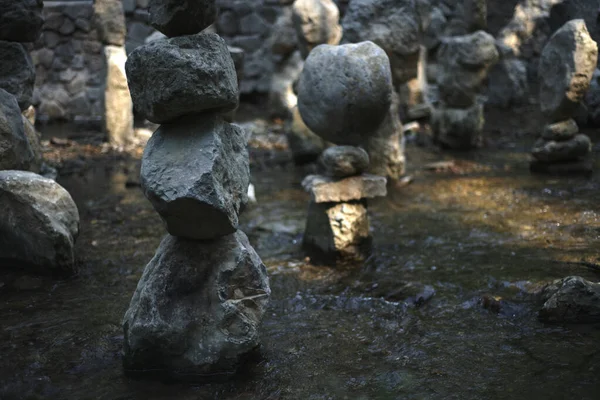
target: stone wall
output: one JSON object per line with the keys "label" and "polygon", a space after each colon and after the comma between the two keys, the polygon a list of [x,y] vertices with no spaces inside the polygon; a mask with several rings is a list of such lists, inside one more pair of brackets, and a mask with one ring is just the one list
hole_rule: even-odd
{"label": "stone wall", "polygon": [[93,23],[93,1],[81,1],[44,1],[44,15],[45,21],[41,37],[35,44],[31,53],[36,69],[36,87],[34,93],[34,105],[37,109],[39,120],[101,121],[103,113],[103,95],[106,72],[106,65],[103,52],[103,47]]}

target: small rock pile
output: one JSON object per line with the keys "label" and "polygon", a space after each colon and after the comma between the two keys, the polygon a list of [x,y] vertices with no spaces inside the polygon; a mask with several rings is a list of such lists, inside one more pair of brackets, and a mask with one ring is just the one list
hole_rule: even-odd
{"label": "small rock pile", "polygon": [[325,175],[310,175],[305,178],[302,184],[305,190],[312,195],[304,237],[303,246],[309,257],[318,262],[335,263],[339,261],[353,261],[366,259],[370,252],[371,239],[366,199],[387,195],[386,178],[365,173],[369,165],[369,155],[361,148],[350,146],[333,146],[323,152],[321,161],[325,169]]}
{"label": "small rock pile", "polygon": [[534,145],[532,152],[534,159],[530,165],[532,172],[551,173],[592,173],[592,164],[590,158],[592,144],[589,137],[580,133],[577,125],[573,118],[576,114],[580,102],[585,98],[596,68],[598,56],[598,47],[591,37],[583,20],[572,20],[567,23],[553,35],[542,52],[539,67],[540,89],[540,108],[549,124],[544,127],[541,137]]}
{"label": "small rock pile", "polygon": [[2,60],[0,71],[0,202],[2,209],[0,216],[0,258],[2,265],[19,269],[28,269],[48,274],[72,274],[75,270],[74,243],[79,231],[79,217],[77,208],[68,192],[54,181],[38,175],[42,164],[42,152],[39,137],[31,121],[26,117],[30,112],[35,74],[30,56],[23,43],[32,42],[39,37],[43,23],[43,2],[35,0],[0,0],[0,56]]}
{"label": "small rock pile", "polygon": [[244,357],[259,346],[258,330],[270,293],[266,269],[243,232],[238,230],[238,217],[248,201],[249,165],[245,134],[240,127],[226,121],[223,116],[238,106],[238,88],[234,62],[223,39],[216,34],[203,32],[216,18],[215,0],[182,3],[177,0],[151,0],[150,5],[150,22],[170,38],[152,42],[131,52],[126,68],[130,90],[135,108],[140,115],[161,125],[149,141],[142,160],[141,184],[145,194],[165,222],[168,232],[153,258],[145,269],[124,319],[124,367],[128,373],[183,380],[201,380],[207,377],[234,372]]}
{"label": "small rock pile", "polygon": [[494,37],[483,31],[478,31],[471,34],[443,39],[437,54],[439,62],[439,74],[437,79],[439,87],[440,105],[434,109],[432,116],[432,125],[435,141],[444,147],[461,150],[467,150],[480,146],[482,139],[482,132],[484,124],[484,111],[483,104],[477,100],[477,95],[481,92],[489,70],[499,59],[499,54],[496,48]]}

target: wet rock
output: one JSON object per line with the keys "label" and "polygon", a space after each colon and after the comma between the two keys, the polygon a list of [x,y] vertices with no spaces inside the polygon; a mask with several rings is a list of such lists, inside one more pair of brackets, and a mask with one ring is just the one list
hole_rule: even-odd
{"label": "wet rock", "polygon": [[3,260],[19,268],[34,268],[47,273],[74,273],[74,244],[79,228],[79,216],[77,208],[68,192],[54,181],[30,172],[18,171],[0,171],[0,201],[4,208],[0,216],[0,253]]}
{"label": "wet rock", "polygon": [[349,177],[341,180],[336,180],[329,177],[318,175],[310,175],[305,178],[302,183],[303,188],[312,195],[315,203],[342,202],[365,199],[368,198],[383,197],[387,195],[387,179],[382,176],[364,174],[362,175]]}
{"label": "wet rock", "polygon": [[465,108],[474,105],[476,96],[481,90],[487,76],[489,68],[499,60],[499,54],[496,48],[494,37],[482,30],[469,35],[459,36],[444,39],[436,55],[441,67],[437,79],[439,86],[440,97],[446,105],[457,108]]}
{"label": "wet rock", "polygon": [[215,0],[198,0],[192,1],[170,0],[149,0],[150,24],[155,28],[167,36],[171,37],[197,34],[215,22],[217,17],[217,10]]}
{"label": "wet rock", "polygon": [[339,261],[358,261],[366,259],[370,250],[371,238],[369,232],[369,223],[366,206],[361,202],[343,203],[322,203],[310,202],[306,227],[303,240],[303,247],[312,261],[318,262],[335,263]]}
{"label": "wet rock", "polygon": [[128,82],[135,109],[141,116],[155,123],[165,123],[184,115],[195,114],[210,110],[223,113],[234,110],[238,104],[238,89],[234,63],[223,39],[215,34],[205,33],[196,35],[179,37],[152,42],[135,50],[130,54],[126,64]]}
{"label": "wet rock", "polygon": [[0,88],[15,96],[21,110],[25,110],[31,105],[35,78],[35,70],[31,58],[23,45],[15,42],[0,41],[0,58],[2,61],[2,68],[0,68]]}
{"label": "wet rock", "polygon": [[134,374],[147,374],[181,380],[203,380],[210,374],[214,380],[214,374],[229,374],[235,371],[245,356],[259,345],[259,325],[266,308],[270,294],[269,284],[266,269],[243,232],[239,231],[212,241],[193,241],[170,236],[164,238],[154,257],[145,269],[123,321],[124,333],[124,366],[127,372]]}
{"label": "wet rock", "polygon": [[125,15],[122,3],[120,0],[96,0],[94,3],[94,22],[99,35],[100,40],[105,44],[117,46],[124,46],[127,32],[125,20]]}
{"label": "wet rock", "polygon": [[539,63],[540,95],[540,106],[543,113],[550,121],[560,121],[572,117],[578,105],[585,95],[590,86],[590,82],[597,64],[598,52],[597,45],[591,38],[583,20],[574,20],[567,23],[553,35],[543,51]]}
{"label": "wet rock", "polygon": [[338,46],[322,45],[315,48],[308,57],[298,85],[298,107],[303,120],[310,129],[326,140],[340,145],[360,145],[369,134],[373,133],[385,118],[391,104],[392,84],[388,58],[383,50],[371,42],[363,42],[358,44],[350,44]]}
{"label": "wet rock", "polygon": [[0,0],[0,40],[15,42],[35,42],[40,35],[44,20],[42,15],[43,5],[43,0]]}
{"label": "wet rock", "polygon": [[355,43],[363,41],[372,41],[383,49],[388,55],[395,84],[398,85],[417,77],[417,69],[422,31],[424,27],[422,18],[425,14],[420,8],[421,2],[416,2],[412,0],[352,0],[342,21],[343,31],[343,43]]}
{"label": "wet rock", "polygon": [[529,93],[529,86],[527,72],[527,65],[523,60],[517,59],[504,59],[492,67],[489,72],[489,82],[487,94],[488,98],[487,104],[495,105],[501,107],[506,108],[512,105],[526,104]]}
{"label": "wet rock", "polygon": [[142,161],[141,172],[141,184],[145,194],[166,223],[168,232],[175,236],[201,240],[214,238],[234,233],[238,226],[238,216],[241,210],[248,202],[247,193],[249,182],[249,165],[245,134],[239,127],[226,122],[220,117],[213,114],[184,117],[175,122],[163,125],[156,131],[148,142]]}
{"label": "wet rock", "polygon": [[309,129],[304,123],[296,106],[292,110],[292,118],[288,126],[286,135],[291,152],[295,163],[299,165],[312,162],[316,160],[327,146],[324,140]]}
{"label": "wet rock", "polygon": [[23,118],[15,97],[4,90],[0,89],[0,170],[16,169],[17,170],[29,170],[35,163],[35,156],[25,132],[24,118]]}
{"label": "wet rock", "polygon": [[343,178],[356,175],[359,175],[366,171],[369,166],[369,156],[365,150],[361,148],[350,146],[332,146],[325,150],[321,157],[321,161],[328,175],[335,178]]}
{"label": "wet rock", "polygon": [[133,105],[129,91],[125,69],[125,65],[127,57],[124,47],[106,46],[104,49],[107,65],[107,71],[104,102],[105,113],[104,117],[105,129],[110,143],[114,145],[125,145],[133,141],[134,137],[134,128]]}
{"label": "wet rock", "polygon": [[536,142],[533,149],[532,154],[537,160],[547,162],[573,161],[584,157],[590,153],[592,147],[590,138],[583,134],[578,134],[572,139],[564,141],[548,141],[541,139]]}
{"label": "wet rock", "polygon": [[562,323],[593,323],[600,322],[600,284],[591,282],[577,276],[571,276],[566,278],[556,281],[544,288],[542,292],[542,297],[545,302],[539,313],[539,318],[545,322]]}
{"label": "wet rock", "polygon": [[331,0],[296,0],[293,5],[293,21],[297,35],[299,45],[303,58],[306,58],[313,48],[321,44],[338,45],[342,37],[342,29],[339,23],[339,10],[336,4]]}
{"label": "wet rock", "polygon": [[444,147],[460,150],[467,150],[480,146],[482,141],[482,134],[484,123],[483,105],[476,104],[471,107],[466,109],[458,108],[436,108],[432,115],[432,126],[434,133],[434,140]]}
{"label": "wet rock", "polygon": [[559,122],[545,126],[542,132],[542,139],[549,141],[564,141],[572,139],[579,131],[577,124],[573,119],[567,119],[569,120]]}

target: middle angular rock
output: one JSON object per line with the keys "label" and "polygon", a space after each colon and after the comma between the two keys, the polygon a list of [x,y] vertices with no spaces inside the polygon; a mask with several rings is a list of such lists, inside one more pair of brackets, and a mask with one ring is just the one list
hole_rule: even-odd
{"label": "middle angular rock", "polygon": [[249,183],[249,164],[245,136],[240,127],[225,122],[221,116],[213,114],[207,115],[202,114],[180,118],[174,122],[162,125],[154,134],[147,145],[142,162],[141,181],[144,192],[164,221],[170,234],[176,236],[201,240],[222,236],[235,232],[238,226],[238,215],[248,201],[247,190]]}

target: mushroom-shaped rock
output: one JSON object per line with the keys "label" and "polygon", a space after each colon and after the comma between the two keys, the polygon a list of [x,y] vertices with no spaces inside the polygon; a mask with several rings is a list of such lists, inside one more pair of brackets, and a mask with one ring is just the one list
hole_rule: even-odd
{"label": "mushroom-shaped rock", "polygon": [[392,100],[392,81],[389,60],[384,51],[372,42],[357,43],[338,46],[322,45],[315,48],[308,57],[298,84],[298,107],[303,120],[310,129],[326,140],[337,144],[348,145],[359,145],[372,133],[376,131],[386,116]]}

